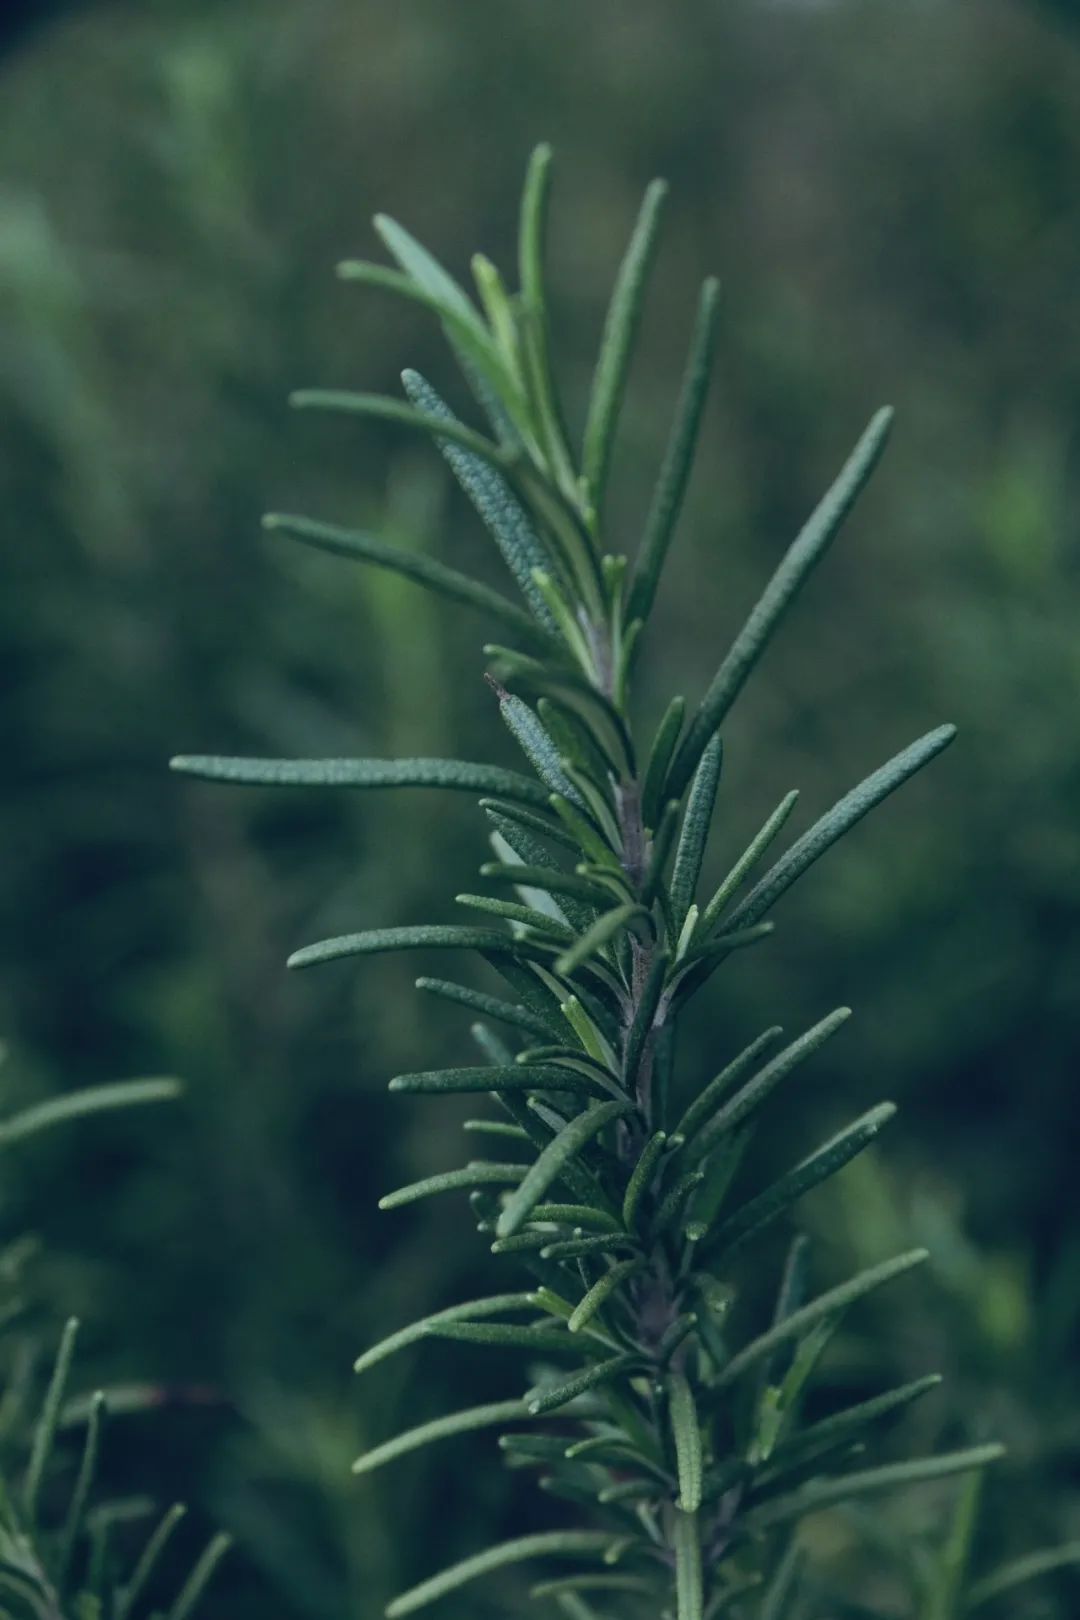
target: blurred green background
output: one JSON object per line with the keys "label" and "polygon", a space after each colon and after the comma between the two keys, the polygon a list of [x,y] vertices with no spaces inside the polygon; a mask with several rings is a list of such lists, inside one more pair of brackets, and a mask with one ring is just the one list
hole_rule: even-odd
{"label": "blurred green background", "polygon": [[[703,1075],[769,1021],[797,1029],[842,1000],[858,1015],[774,1130],[776,1163],[882,1096],[903,1106],[884,1148],[807,1207],[823,1274],[929,1236],[935,1269],[854,1323],[828,1373],[838,1391],[940,1366],[951,1393],[912,1418],[898,1445],[1003,1436],[1012,1453],[992,1484],[982,1538],[992,1554],[1080,1534],[1080,1255],[1075,1088],[1080,967],[1080,565],[1080,34],[1074,5],[930,0],[532,0],[156,0],[13,13],[0,60],[0,488],[5,534],[0,612],[3,951],[0,1026],[11,1042],[7,1104],[131,1073],[180,1073],[184,1105],[26,1149],[8,1200],[43,1238],[42,1302],[86,1318],[84,1381],[151,1381],[160,1409],[114,1423],[109,1463],[114,1488],[185,1496],[241,1543],[217,1590],[217,1613],[313,1620],[374,1617],[393,1589],[499,1535],[558,1514],[499,1464],[491,1437],[453,1442],[356,1484],[347,1465],[369,1439],[518,1381],[517,1367],[454,1347],[428,1349],[354,1385],[352,1356],[401,1321],[488,1286],[492,1272],[463,1204],[378,1216],[380,1192],[461,1158],[460,1109],[386,1097],[390,1072],[469,1058],[467,1019],[414,996],[415,963],[394,957],[289,979],[288,950],[341,928],[447,918],[485,849],[477,814],[450,795],[346,798],[218,790],[168,777],[170,752],[444,754],[511,759],[481,677],[484,626],[394,582],[259,533],[265,508],[371,526],[498,581],[488,546],[433,456],[376,425],[289,415],[290,386],[344,384],[392,391],[405,362],[447,384],[451,369],[424,315],[336,283],[335,261],[375,250],[370,214],[391,211],[462,274],[475,247],[507,261],[523,164],[541,137],[558,151],[551,262],[565,392],[581,405],[609,284],[643,184],[656,172],[672,180],[669,220],[626,416],[615,527],[631,546],[672,407],[698,279],[721,273],[727,318],[703,454],[642,669],[638,712],[651,725],[674,688],[698,695],[764,577],[879,402],[898,406],[896,439],[871,491],[732,720],[713,860],[734,855],[784,789],[803,789],[799,826],[919,731],[951,718],[962,736],[943,761],[863,826],[784,903],[770,949],[736,960],[682,1044],[686,1073]],[[1077,1613],[1078,1586],[1060,1576],[1009,1609],[1054,1620]],[[878,1559],[851,1563],[853,1589],[882,1614],[904,1613]],[[943,1499],[932,1492],[890,1507],[901,1535],[933,1527]],[[520,1581],[469,1592],[476,1620],[519,1611]]]}

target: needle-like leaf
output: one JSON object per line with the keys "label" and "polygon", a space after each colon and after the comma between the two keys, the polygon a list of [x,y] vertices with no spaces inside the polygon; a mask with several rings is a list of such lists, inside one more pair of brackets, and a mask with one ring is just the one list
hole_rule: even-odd
{"label": "needle-like leaf", "polygon": [[761,1034],[707,1084],[686,1109],[671,1133],[673,1138],[681,1138],[683,1142],[689,1142],[714,1112],[723,1097],[751,1071],[758,1059],[782,1034],[782,1026],[774,1026]]}
{"label": "needle-like leaf", "polygon": [[830,1140],[760,1194],[737,1210],[717,1232],[715,1242],[727,1252],[740,1245],[782,1214],[810,1190],[828,1179],[868,1146],[896,1113],[895,1104],[885,1103],[877,1106]]}
{"label": "needle-like leaf", "polygon": [[795,806],[799,797],[798,790],[793,790],[784,797],[725,877],[703,911],[699,931],[701,938],[707,938],[731,898],[783,827]]}
{"label": "needle-like leaf", "polygon": [[599,952],[629,923],[638,917],[645,918],[649,915],[646,908],[635,902],[629,902],[601,915],[575,943],[559,957],[556,963],[556,970],[562,977],[568,977],[579,967]]}
{"label": "needle-like leaf", "polygon": [[789,1494],[778,1497],[749,1510],[742,1519],[740,1531],[745,1534],[758,1534],[839,1503],[985,1467],[1004,1456],[1004,1446],[992,1443],[965,1450],[883,1466],[847,1475],[813,1481]]}
{"label": "needle-like leaf", "polygon": [[712,370],[718,329],[720,283],[711,277],[703,284],[677,407],[636,563],[628,608],[628,618],[646,620],[651,611],[657,587],[689,481]]}
{"label": "needle-like leaf", "polygon": [[422,976],[416,980],[417,988],[518,1028],[540,1039],[550,1039],[551,1027],[524,1007],[452,982]]}
{"label": "needle-like leaf", "polygon": [[232,1538],[228,1535],[219,1533],[210,1540],[189,1574],[173,1604],[167,1613],[166,1620],[188,1620],[199,1602],[215,1571],[232,1546]]}
{"label": "needle-like leaf", "polygon": [[182,1093],[181,1082],[163,1077],[110,1083],[85,1088],[53,1097],[0,1121],[0,1148],[21,1140],[53,1126],[96,1113],[172,1100]]}
{"label": "needle-like leaf", "polygon": [[413,949],[438,949],[475,950],[494,955],[506,954],[548,960],[548,953],[506,932],[459,925],[417,925],[363,931],[318,942],[299,949],[290,956],[287,966],[300,969],[347,957]]}
{"label": "needle-like leaf", "polygon": [[701,1504],[703,1471],[701,1429],[693,1392],[687,1379],[681,1372],[670,1372],[667,1380],[669,1415],[676,1457],[679,1491],[678,1509],[687,1514],[695,1514]]}
{"label": "needle-like leaf", "polygon": [[916,1249],[858,1273],[855,1277],[820,1295],[773,1326],[738,1352],[722,1370],[718,1382],[726,1387],[779,1346],[799,1338],[825,1319],[835,1316],[866,1295],[923,1263],[930,1257],[926,1249]]}
{"label": "needle-like leaf", "polygon": [[549,794],[539,783],[520,773],[495,766],[442,759],[269,759],[184,755],[170,760],[171,770],[213,781],[262,786],[308,786],[362,789],[405,787],[435,787],[474,793],[497,794],[532,805],[545,805]]}
{"label": "needle-like leaf", "polygon": [[593,509],[601,511],[618,420],[634,340],[639,325],[646,281],[655,250],[661,210],[667,189],[665,182],[655,180],[647,188],[635,227],[616,280],[605,323],[599,355],[591,389],[582,452],[582,467]]}
{"label": "needle-like leaf", "polygon": [[526,611],[494,589],[446,565],[423,552],[408,550],[369,534],[298,516],[274,513],[263,516],[263,528],[273,532],[281,532],[315,549],[363,562],[402,576],[448,599],[462,603],[494,619],[518,635],[551,651],[559,652],[558,645]]}
{"label": "needle-like leaf", "polygon": [[681,930],[696,891],[713,814],[722,766],[722,744],[718,736],[711,739],[703,753],[694,775],[689,794],[670,884],[670,901],[675,931]]}
{"label": "needle-like leaf", "polygon": [[[549,1064],[515,1065],[504,1068],[497,1066],[470,1067],[418,1072],[396,1076],[389,1083],[390,1091],[414,1093],[465,1093],[491,1091],[526,1092],[539,1090],[580,1093],[607,1099],[608,1091],[588,1074]],[[610,1105],[625,1111],[627,1104]]]}
{"label": "needle-like leaf", "polygon": [[548,571],[559,566],[547,551],[531,519],[498,464],[501,455],[492,456],[485,441],[471,442],[480,436],[470,435],[430,384],[414,370],[403,373],[405,392],[427,422],[434,424],[438,445],[458,482],[492,536],[536,620],[554,634],[557,625],[534,579],[534,570]]}
{"label": "needle-like leaf", "polygon": [[597,1387],[618,1377],[636,1363],[633,1354],[623,1353],[612,1357],[588,1368],[561,1384],[548,1386],[534,1390],[526,1397],[529,1413],[535,1416],[555,1410]]}
{"label": "needle-like leaf", "polygon": [[875,415],[838,477],[784,557],[725,658],[690,725],[674,761],[667,791],[672,796],[680,796],[711,737],[715,734],[764,651],[787,607],[824,553],[871,474],[883,450],[892,420],[892,411],[884,408]]}
{"label": "needle-like leaf", "polygon": [[115,1610],[116,1620],[127,1620],[151,1578],[174,1532],[187,1513],[185,1505],[177,1503],[172,1505],[163,1516],[148,1540],[135,1566],[130,1579],[118,1595]]}
{"label": "needle-like leaf", "polygon": [[945,725],[927,734],[897,755],[846,795],[788,849],[728,917],[727,926],[733,928],[750,925],[757,921],[807,869],[856,823],[950,744],[956,735],[955,726]]}
{"label": "needle-like leaf", "polygon": [[381,1210],[393,1209],[445,1191],[465,1190],[485,1186],[514,1186],[519,1182],[524,1171],[524,1165],[476,1163],[463,1168],[431,1176],[398,1189],[382,1197],[378,1206]]}
{"label": "needle-like leaf", "polygon": [[[742,1124],[759,1109],[776,1088],[795,1068],[818,1050],[850,1017],[850,1008],[838,1008],[785,1048],[736,1093],[702,1131],[693,1146],[695,1154],[706,1154],[721,1137]],[[751,1049],[734,1062],[741,1065]],[[759,1044],[766,1040],[764,1036],[759,1038]]]}
{"label": "needle-like leaf", "polygon": [[506,1238],[521,1230],[531,1212],[568,1163],[611,1122],[634,1112],[634,1106],[631,1102],[608,1101],[575,1116],[542,1151],[520,1184],[508,1198],[498,1221],[497,1236]]}
{"label": "needle-like leaf", "polygon": [[589,1289],[568,1320],[569,1331],[573,1333],[580,1332],[602,1308],[610,1297],[640,1268],[642,1261],[638,1258],[632,1258],[615,1264]]}
{"label": "needle-like leaf", "polygon": [[366,1474],[399,1457],[440,1439],[508,1422],[523,1421],[528,1415],[523,1401],[508,1401],[479,1406],[438,1418],[400,1434],[364,1454],[352,1464],[354,1474]]}
{"label": "needle-like leaf", "polygon": [[387,1620],[399,1620],[477,1578],[498,1569],[540,1557],[600,1558],[613,1539],[609,1533],[572,1530],[565,1530],[528,1535],[494,1546],[455,1565],[426,1580],[395,1599],[386,1610]]}
{"label": "needle-like leaf", "polygon": [[1003,1565],[972,1585],[967,1595],[964,1612],[969,1613],[1020,1585],[1028,1581],[1067,1567],[1080,1566],[1080,1540],[1043,1549],[1022,1556]]}
{"label": "needle-like leaf", "polygon": [[79,1324],[77,1319],[71,1317],[65,1325],[48,1387],[34,1434],[23,1493],[26,1521],[31,1528],[36,1524],[40,1494],[51,1454],[70,1373]]}
{"label": "needle-like leaf", "polygon": [[363,1373],[388,1357],[422,1340],[432,1328],[446,1323],[477,1320],[482,1318],[536,1308],[534,1294],[517,1292],[491,1296],[451,1306],[408,1325],[383,1339],[359,1356],[354,1365],[354,1372]]}

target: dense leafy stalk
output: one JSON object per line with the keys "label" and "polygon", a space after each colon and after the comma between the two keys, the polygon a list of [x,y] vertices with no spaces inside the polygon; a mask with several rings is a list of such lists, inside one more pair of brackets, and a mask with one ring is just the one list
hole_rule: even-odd
{"label": "dense leafy stalk", "polygon": [[[494,435],[458,420],[428,381],[405,372],[406,402],[363,394],[302,393],[295,401],[378,418],[431,438],[489,530],[522,604],[435,562],[399,555],[383,541],[290,517],[272,525],[310,544],[405,574],[487,616],[523,646],[489,645],[493,696],[522,756],[522,772],[454,761],[177,759],[178,770],[221,781],[284,786],[449,788],[482,794],[495,856],[480,872],[499,891],[457,897],[488,924],[367,928],[296,951],[293,967],[395,949],[476,951],[513,993],[423,977],[419,986],[504,1025],[508,1038],[475,1028],[487,1061],[395,1077],[395,1092],[472,1092],[491,1098],[492,1114],[468,1121],[469,1133],[512,1142],[520,1161],[476,1160],[383,1197],[385,1209],[440,1192],[468,1191],[479,1229],[503,1264],[526,1269],[527,1288],[449,1308],[392,1334],[359,1357],[358,1371],[430,1337],[528,1352],[531,1383],[520,1400],[482,1406],[414,1427],[359,1459],[359,1471],[383,1465],[420,1445],[506,1422],[503,1449],[516,1466],[538,1467],[551,1490],[587,1507],[587,1527],[521,1537],[422,1580],[389,1608],[405,1616],[499,1567],[538,1556],[584,1560],[590,1568],[549,1578],[535,1590],[573,1620],[612,1616],[794,1620],[815,1577],[788,1532],[807,1512],[987,1465],[997,1447],[851,1469],[882,1421],[933,1386],[930,1376],[803,1424],[805,1388],[842,1316],[925,1260],[924,1250],[886,1257],[857,1276],[807,1295],[805,1244],[797,1244],[766,1319],[742,1296],[746,1247],[874,1140],[894,1110],[880,1103],[767,1185],[743,1185],[744,1150],[806,1065],[821,1081],[821,1050],[849,1015],[840,1007],[774,1054],[779,1026],[735,1054],[718,1035],[717,1074],[679,1076],[673,1064],[677,1019],[730,954],[767,938],[766,912],[847,830],[949,744],[953,728],[941,726],[894,756],[800,835],[740,899],[740,891],[795,808],[789,792],[710,896],[699,889],[721,777],[721,727],[799,590],[834,538],[882,454],[892,414],[877,412],[833,485],[781,561],[687,723],[684,698],[672,698],[648,751],[639,744],[629,677],[687,488],[716,342],[717,284],[705,282],[677,412],[636,562],[612,553],[605,517],[618,423],[657,236],[663,186],[650,186],[610,300],[576,465],[551,367],[543,246],[551,152],[541,147],[528,170],[519,241],[520,292],[510,293],[488,260],[475,260],[478,303],[398,224],[377,222],[398,270],[351,263],[342,274],[435,311]],[[554,1433],[519,1427],[554,1415]]]}

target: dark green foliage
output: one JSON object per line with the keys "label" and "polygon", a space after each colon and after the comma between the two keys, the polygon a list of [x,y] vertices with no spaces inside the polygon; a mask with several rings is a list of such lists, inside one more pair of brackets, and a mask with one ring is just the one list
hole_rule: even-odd
{"label": "dark green foliage", "polygon": [[[670,1072],[675,1022],[731,953],[769,937],[764,915],[823,853],[950,742],[955,728],[940,726],[883,765],[801,835],[730,911],[726,909],[794,808],[788,793],[708,902],[697,893],[721,777],[721,726],[798,592],[847,517],[882,452],[892,413],[879,411],[752,610],[685,730],[683,700],[671,702],[647,757],[638,753],[629,701],[629,675],[687,483],[714,342],[716,286],[706,283],[684,389],[636,569],[609,553],[604,513],[618,425],[664,189],[650,186],[612,296],[590,394],[580,467],[575,469],[553,386],[541,259],[550,154],[541,148],[529,169],[520,234],[522,289],[511,296],[488,260],[473,261],[481,310],[400,226],[379,225],[403,275],[350,265],[347,276],[421,303],[438,315],[496,437],[492,441],[459,420],[419,375],[404,373],[409,403],[365,394],[303,392],[295,403],[333,406],[425,434],[440,448],[494,540],[545,638],[539,655],[489,645],[498,709],[536,777],[447,760],[246,762],[183,757],[178,768],[221,780],[341,786],[452,786],[514,802],[486,806],[499,856],[481,875],[516,888],[521,900],[463,893],[458,902],[494,915],[505,927],[421,926],[360,931],[295,952],[291,966],[392,949],[472,949],[497,965],[519,997],[507,1006],[481,991],[425,979],[419,983],[528,1035],[519,1051],[478,1027],[488,1064],[396,1076],[394,1092],[488,1092],[511,1113],[491,1126],[536,1155],[513,1165],[479,1160],[384,1196],[384,1208],[446,1190],[466,1190],[493,1251],[543,1268],[535,1291],[435,1314],[361,1357],[360,1368],[422,1337],[531,1352],[535,1382],[520,1402],[490,1404],[418,1426],[368,1454],[368,1468],[444,1435],[550,1413],[574,1427],[560,1458],[540,1437],[507,1438],[516,1465],[545,1467],[544,1488],[584,1507],[601,1529],[525,1537],[468,1559],[405,1593],[387,1612],[404,1616],[490,1570],[541,1553],[627,1563],[626,1604],[696,1620],[726,1612],[740,1620],[795,1617],[816,1576],[786,1534],[792,1522],[856,1498],[983,1467],[1001,1454],[994,1443],[909,1462],[852,1469],[881,1417],[910,1403],[934,1381],[924,1378],[811,1424],[801,1418],[810,1379],[846,1311],[926,1260],[923,1248],[882,1259],[806,1300],[804,1248],[798,1245],[763,1328],[742,1249],[866,1149],[895,1110],[881,1103],[765,1186],[743,1193],[737,1177],[751,1135],[778,1105],[778,1087],[842,1026],[849,1009],[838,1009],[756,1069],[780,1030],[772,1029],[674,1106]],[[580,1584],[570,1577],[544,1585],[570,1617],[592,1617]],[[484,1320],[504,1311],[526,1312],[522,1323]],[[462,584],[445,593],[485,605]]]}
{"label": "dark green foliage", "polygon": [[[174,1504],[134,1552],[129,1535],[118,1536],[126,1517],[143,1526],[154,1504],[136,1502],[134,1516],[121,1504],[100,1500],[101,1451],[111,1398],[99,1389],[84,1403],[73,1403],[71,1395],[80,1323],[69,1317],[55,1347],[38,1345],[23,1290],[18,1236],[5,1232],[2,1275],[3,1309],[0,1318],[5,1356],[26,1369],[39,1348],[51,1358],[51,1369],[42,1390],[34,1379],[14,1377],[6,1386],[0,1426],[0,1612],[9,1620],[137,1620],[148,1613],[166,1620],[189,1620],[232,1540],[227,1535],[215,1535],[198,1557],[165,1612],[149,1608],[144,1593],[167,1543],[186,1510]],[[104,1111],[114,1111],[174,1099],[181,1089],[175,1080],[160,1078],[109,1084],[75,1091],[0,1121],[0,1144],[7,1169],[9,1153],[27,1140],[58,1125]],[[81,1431],[73,1449],[68,1430]]]}

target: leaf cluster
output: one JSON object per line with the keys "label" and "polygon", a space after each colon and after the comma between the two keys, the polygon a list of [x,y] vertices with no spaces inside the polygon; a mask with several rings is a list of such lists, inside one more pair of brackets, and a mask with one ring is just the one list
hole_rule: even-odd
{"label": "leaf cluster", "polygon": [[[30,1328],[25,1276],[29,1245],[19,1236],[7,1238],[1,1257],[3,1344],[9,1376],[0,1405],[0,1614],[19,1620],[190,1620],[231,1541],[224,1533],[211,1538],[162,1608],[162,1563],[187,1510],[176,1502],[144,1532],[133,1555],[130,1528],[154,1513],[153,1504],[144,1500],[99,1500],[99,1473],[112,1401],[107,1391],[96,1390],[87,1398],[71,1394],[79,1321],[71,1317],[64,1327],[43,1386],[37,1376],[38,1337]],[[181,1088],[173,1078],[148,1078],[85,1088],[55,1097],[0,1120],[0,1151],[7,1152],[43,1132],[97,1113],[174,1100]],[[79,1437],[74,1450],[68,1441],[72,1431]]]}

